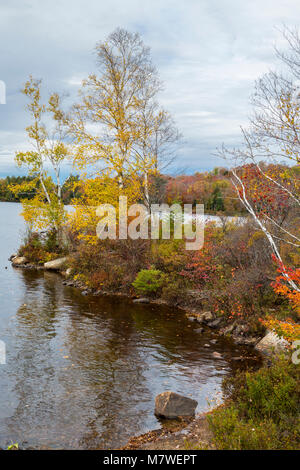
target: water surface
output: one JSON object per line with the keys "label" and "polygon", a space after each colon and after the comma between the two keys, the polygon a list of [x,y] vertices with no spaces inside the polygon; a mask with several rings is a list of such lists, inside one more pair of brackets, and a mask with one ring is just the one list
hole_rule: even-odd
{"label": "water surface", "polygon": [[[0,203],[0,340],[5,341],[7,350],[7,365],[0,365],[0,448],[14,441],[24,447],[69,448],[115,448],[125,444],[130,436],[148,431],[162,425],[153,414],[155,395],[168,389],[198,399],[198,411],[207,410],[208,401],[219,395],[222,378],[226,375],[234,373],[238,364],[231,357],[251,352],[234,346],[232,342],[220,338],[209,331],[202,334],[197,331],[197,324],[187,320],[184,314],[175,309],[146,305],[137,305],[123,299],[88,296],[82,296],[80,291],[63,285],[60,276],[46,272],[37,272],[12,268],[7,260],[10,254],[16,251],[24,231],[19,204]],[[224,358],[218,360],[212,357],[212,351],[219,351]]]}

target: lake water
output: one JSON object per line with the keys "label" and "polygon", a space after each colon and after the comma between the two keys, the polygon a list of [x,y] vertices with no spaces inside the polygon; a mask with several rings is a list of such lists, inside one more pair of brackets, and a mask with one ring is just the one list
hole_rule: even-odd
{"label": "lake water", "polygon": [[[176,309],[146,305],[137,305],[123,299],[88,296],[83,296],[79,290],[63,285],[61,276],[45,272],[37,272],[12,268],[7,259],[18,247],[24,233],[24,225],[20,215],[20,204],[0,203],[0,339],[6,343],[6,364],[0,364],[0,447],[6,447],[11,441],[19,443],[21,447],[50,448],[117,448],[125,444],[130,436],[162,426],[153,413],[155,395],[168,389],[198,399],[198,412],[208,409],[208,401],[220,395],[220,387],[223,377],[236,371],[238,363],[232,360],[233,356],[252,353],[208,331],[203,334],[197,332],[197,324],[187,320],[184,314]],[[212,351],[219,351],[224,358],[218,360],[212,357]],[[211,339],[218,339],[216,344],[211,343]]]}

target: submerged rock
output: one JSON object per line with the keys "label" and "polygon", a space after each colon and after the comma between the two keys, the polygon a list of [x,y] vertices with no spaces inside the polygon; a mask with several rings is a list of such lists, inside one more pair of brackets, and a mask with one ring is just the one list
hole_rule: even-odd
{"label": "submerged rock", "polygon": [[50,270],[57,270],[62,269],[67,260],[67,257],[63,257],[44,263],[44,268]]}
{"label": "submerged rock", "polygon": [[134,299],[133,302],[136,303],[148,303],[151,301],[147,298],[137,298],[139,299]]}
{"label": "submerged rock", "polygon": [[222,358],[222,355],[219,353],[215,351],[212,353],[212,355],[214,358],[218,358],[218,359]]}
{"label": "submerged rock", "polygon": [[196,333],[203,333],[204,329],[205,328],[200,327],[194,330]]}
{"label": "submerged rock", "polygon": [[155,400],[155,415],[160,417],[172,419],[176,418],[180,416],[193,416],[198,403],[197,401],[170,391],[166,391],[158,395]]}

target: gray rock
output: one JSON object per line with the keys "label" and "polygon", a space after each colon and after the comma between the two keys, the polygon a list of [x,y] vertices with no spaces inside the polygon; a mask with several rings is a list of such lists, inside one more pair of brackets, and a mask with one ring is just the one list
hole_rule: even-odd
{"label": "gray rock", "polygon": [[197,401],[170,391],[166,391],[156,396],[155,403],[155,415],[158,416],[171,419],[172,418],[176,418],[180,416],[193,416],[198,403]]}
{"label": "gray rock", "polygon": [[17,257],[17,254],[12,254],[9,258],[8,260],[10,261],[14,260],[12,259]]}
{"label": "gray rock", "polygon": [[276,333],[272,331],[268,331],[264,338],[262,339],[256,344],[255,349],[265,354],[269,355],[273,352],[279,352],[285,350],[286,350],[287,346],[288,346],[288,342],[282,338],[279,337]]}
{"label": "gray rock", "polygon": [[148,303],[151,301],[147,298],[137,298],[139,299],[134,299],[133,302],[136,303]]}
{"label": "gray rock", "polygon": [[67,260],[67,257],[63,257],[44,263],[44,268],[50,270],[59,270],[63,268]]}
{"label": "gray rock", "polygon": [[219,334],[224,335],[224,336],[228,335],[234,330],[235,326],[236,325],[232,324],[227,326],[226,326],[221,329],[220,328]]}
{"label": "gray rock", "polygon": [[220,318],[217,319],[207,323],[207,325],[211,328],[215,329],[219,328],[222,322],[222,319]]}
{"label": "gray rock", "polygon": [[234,335],[240,336],[238,335],[244,335],[249,329],[250,328],[246,325],[237,325],[235,329],[234,330]]}
{"label": "gray rock", "polygon": [[198,333],[203,333],[204,329],[205,328],[200,328],[202,327],[195,329],[194,331]]}
{"label": "gray rock", "polygon": [[234,336],[234,340],[236,344],[242,345],[253,346],[258,342],[258,339],[253,337],[249,337],[239,336],[238,337]]}
{"label": "gray rock", "polygon": [[197,320],[196,317],[188,316],[190,317],[187,317],[189,321],[191,321],[195,322]]}
{"label": "gray rock", "polygon": [[27,257],[21,257],[17,256],[13,258],[12,261],[13,266],[18,266],[26,264],[28,262],[26,258]]}

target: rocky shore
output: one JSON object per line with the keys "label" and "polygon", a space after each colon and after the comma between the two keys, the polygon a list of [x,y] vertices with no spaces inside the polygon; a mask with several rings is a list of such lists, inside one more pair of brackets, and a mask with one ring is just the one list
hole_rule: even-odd
{"label": "rocky shore", "polygon": [[[257,351],[266,357],[270,356],[274,352],[284,351],[289,346],[287,342],[272,331],[268,331],[263,335],[252,335],[250,326],[243,320],[235,320],[230,322],[226,319],[218,316],[212,311],[204,311],[200,308],[190,306],[187,301],[187,305],[175,305],[162,299],[141,298],[137,298],[129,294],[117,292],[108,292],[101,290],[96,291],[91,289],[87,289],[80,281],[73,279],[71,270],[68,266],[68,257],[59,258],[45,263],[42,265],[31,264],[25,257],[20,257],[14,254],[9,257],[13,267],[25,269],[48,270],[61,274],[64,279],[63,284],[68,286],[77,288],[81,290],[82,295],[107,296],[114,296],[125,297],[135,303],[150,303],[158,305],[165,305],[171,307],[175,307],[183,311],[191,322],[197,322],[200,330],[206,327],[214,330],[221,336],[226,336],[232,338],[234,342],[238,345],[253,347]],[[187,297],[194,299],[195,295],[195,291],[190,291]],[[236,360],[247,360],[246,356],[233,358]]]}

